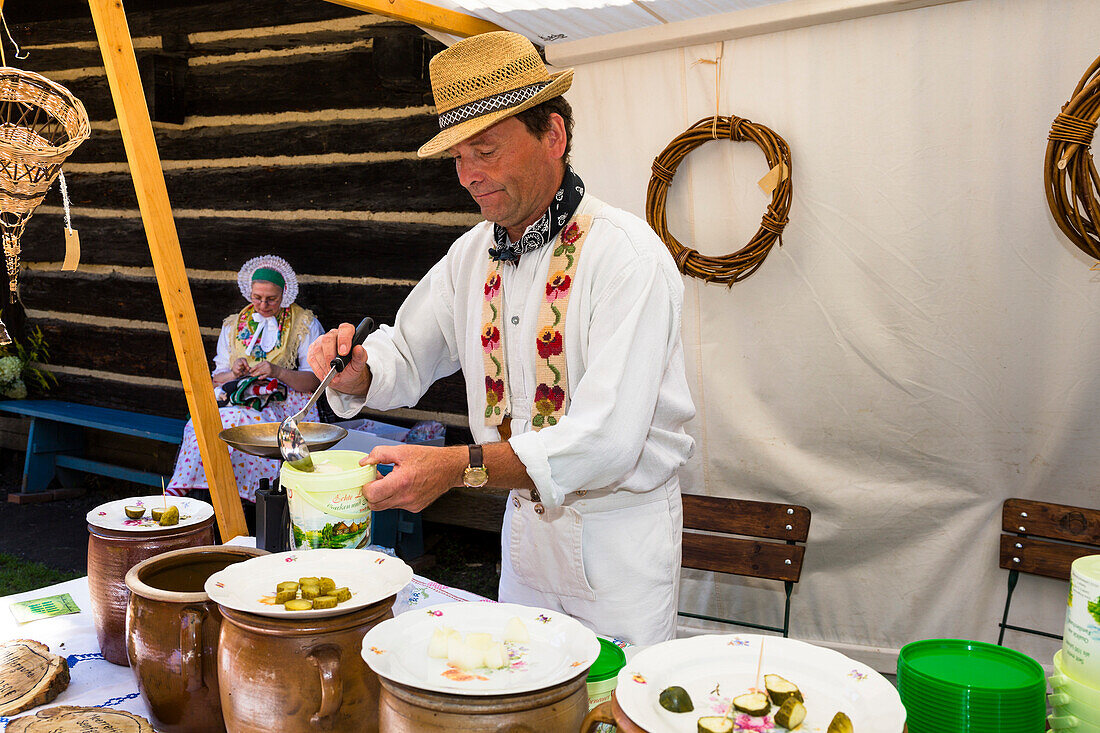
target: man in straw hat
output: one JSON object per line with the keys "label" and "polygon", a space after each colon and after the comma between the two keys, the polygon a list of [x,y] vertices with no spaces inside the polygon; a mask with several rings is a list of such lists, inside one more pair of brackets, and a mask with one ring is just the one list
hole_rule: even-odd
{"label": "man in straw hat", "polygon": [[[571,86],[572,69],[550,75],[529,40],[512,32],[494,32],[462,40],[432,59],[430,71],[441,131],[418,151],[422,157],[446,151],[453,157],[460,184],[475,198],[486,220],[462,236],[409,294],[392,327],[385,326],[352,351],[352,364],[332,382],[328,397],[337,414],[353,417],[365,404],[378,411],[416,404],[434,381],[461,369],[466,379],[471,433],[478,445],[441,447],[401,446],[376,448],[365,462],[396,464],[391,474],[363,488],[372,507],[420,510],[454,486],[511,488],[503,526],[500,600],[564,611],[601,633],[639,643],[654,643],[674,636],[683,524],[677,470],[690,456],[694,443],[682,427],[695,413],[685,376],[680,330],[683,283],[669,253],[643,220],[592,198],[569,163],[573,111],[561,95]],[[313,343],[309,361],[318,375],[325,373],[332,357],[351,348],[353,326],[345,324]]]}

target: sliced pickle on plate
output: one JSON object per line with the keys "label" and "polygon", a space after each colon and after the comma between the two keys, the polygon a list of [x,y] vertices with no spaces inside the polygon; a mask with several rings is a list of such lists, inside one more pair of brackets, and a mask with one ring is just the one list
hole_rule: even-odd
{"label": "sliced pickle on plate", "polygon": [[780,707],[789,698],[794,698],[801,702],[805,702],[800,690],[796,685],[779,675],[775,674],[765,674],[764,677],[765,688],[772,703]]}
{"label": "sliced pickle on plate", "polygon": [[771,703],[768,699],[767,695],[761,692],[751,692],[735,697],[732,702],[734,708],[751,716],[761,716],[766,715],[771,708]]}
{"label": "sliced pickle on plate", "polygon": [[138,519],[144,516],[147,508],[140,506],[124,506],[124,512],[129,519]]}
{"label": "sliced pickle on plate", "polygon": [[775,714],[774,719],[777,724],[789,730],[795,729],[799,727],[806,717],[807,711],[802,702],[792,697],[787,699]]}
{"label": "sliced pickle on plate", "polygon": [[671,686],[661,691],[659,695],[659,704],[666,710],[676,713],[682,713],[694,711],[694,706],[690,697],[685,689],[679,686]]}
{"label": "sliced pickle on plate", "polygon": [[854,727],[848,715],[843,712],[837,712],[830,723],[827,729],[827,733],[854,733]]}
{"label": "sliced pickle on plate", "polygon": [[697,733],[732,733],[734,729],[734,721],[725,716],[705,716],[700,718],[697,723]]}

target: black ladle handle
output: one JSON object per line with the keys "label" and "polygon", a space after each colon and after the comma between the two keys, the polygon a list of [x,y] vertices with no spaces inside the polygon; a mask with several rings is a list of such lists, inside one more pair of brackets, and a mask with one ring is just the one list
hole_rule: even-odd
{"label": "black ladle handle", "polygon": [[374,330],[375,326],[374,320],[369,316],[363,318],[357,326],[353,336],[351,347],[348,353],[334,357],[330,363],[330,367],[335,369],[338,372],[342,372],[350,360],[350,356],[354,346],[360,344],[365,340],[366,336]]}

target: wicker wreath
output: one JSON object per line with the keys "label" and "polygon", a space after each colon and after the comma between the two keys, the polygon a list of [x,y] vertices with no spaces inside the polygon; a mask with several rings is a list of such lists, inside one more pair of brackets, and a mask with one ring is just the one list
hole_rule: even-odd
{"label": "wicker wreath", "polygon": [[1045,156],[1044,177],[1048,205],[1057,224],[1076,246],[1095,259],[1100,259],[1100,203],[1098,199],[1098,187],[1100,183],[1090,150],[1100,110],[1100,58],[1097,58],[1082,77],[1071,97],[1053,121]]}
{"label": "wicker wreath", "polygon": [[[651,179],[647,190],[646,209],[647,220],[671,252],[681,273],[712,282],[725,284],[729,287],[751,275],[762,263],[776,240],[782,245],[781,234],[787,223],[791,197],[791,160],[788,144],[768,127],[734,116],[701,119],[672,141],[653,162]],[[763,151],[770,169],[783,163],[787,171],[778,183],[757,232],[745,247],[731,254],[720,257],[706,256],[682,245],[668,230],[666,219],[666,197],[677,168],[685,156],[700,145],[715,139],[755,142]]]}

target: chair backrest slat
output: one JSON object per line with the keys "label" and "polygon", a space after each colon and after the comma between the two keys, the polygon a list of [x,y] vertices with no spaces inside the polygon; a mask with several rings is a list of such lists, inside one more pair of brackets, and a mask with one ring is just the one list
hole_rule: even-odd
{"label": "chair backrest slat", "polygon": [[684,528],[688,529],[799,542],[807,542],[811,514],[809,509],[804,506],[683,494]]}
{"label": "chair backrest slat", "polygon": [[712,535],[686,533],[683,537],[683,567],[773,580],[797,582],[800,577],[805,549],[803,545],[797,545]]}
{"label": "chair backrest slat", "polygon": [[1100,553],[1100,511],[1092,509],[1014,498],[1005,500],[1002,516],[1002,528],[1004,532],[1085,544],[1097,547]]}
{"label": "chair backrest slat", "polygon": [[1048,577],[1066,581],[1070,579],[1072,562],[1080,557],[1097,554],[1096,549],[1081,545],[1066,544],[1026,537],[1018,537],[1002,534],[1000,545],[1000,567],[1006,569]]}

